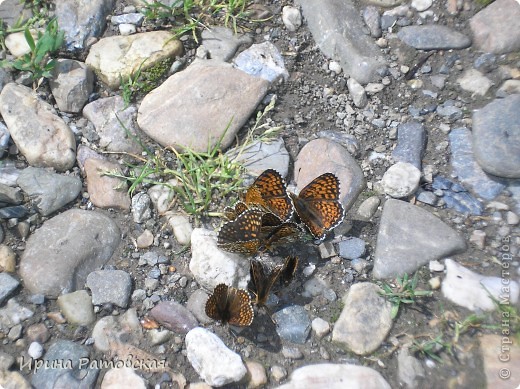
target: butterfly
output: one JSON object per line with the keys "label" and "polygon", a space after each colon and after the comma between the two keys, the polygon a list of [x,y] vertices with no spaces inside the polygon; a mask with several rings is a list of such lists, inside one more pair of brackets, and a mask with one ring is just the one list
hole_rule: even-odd
{"label": "butterfly", "polygon": [[298,217],[307,228],[315,239],[320,242],[325,238],[326,234],[341,223],[344,217],[344,210],[342,205],[339,200],[340,192],[340,183],[338,178],[332,173],[325,173],[316,178],[300,191],[299,195],[290,194]]}
{"label": "butterfly", "polygon": [[255,304],[265,306],[270,292],[273,286],[280,275],[283,269],[283,265],[278,265],[268,272],[265,266],[261,262],[256,260],[251,261],[250,273],[252,282],[254,289],[255,300]]}
{"label": "butterfly", "polygon": [[205,306],[205,313],[212,319],[238,326],[248,326],[252,323],[254,316],[254,312],[252,307],[250,295],[246,290],[232,287],[225,284],[218,284],[215,288],[212,295],[208,299]]}
{"label": "butterfly", "polygon": [[255,295],[255,304],[265,306],[271,289],[278,279],[280,279],[284,285],[287,285],[292,279],[296,270],[298,262],[298,257],[287,257],[284,264],[276,266],[268,272],[267,272],[266,268],[260,261],[256,260],[251,261],[250,273]]}
{"label": "butterfly", "polygon": [[250,255],[256,253],[260,246],[260,237],[263,212],[257,209],[248,209],[240,214],[237,218],[224,224],[218,232],[217,245],[227,251],[236,252]]}
{"label": "butterfly", "polygon": [[295,256],[290,256],[286,258],[282,271],[280,274],[279,278],[282,284],[284,285],[288,285],[293,279],[296,272],[299,261],[299,258]]}
{"label": "butterfly", "polygon": [[230,221],[236,217],[246,209],[255,208],[260,208],[277,216],[282,222],[290,219],[294,211],[292,201],[287,191],[285,182],[282,176],[275,169],[268,169],[260,174],[246,192],[245,197],[243,202],[238,202],[234,208],[228,207],[224,210],[224,214]]}

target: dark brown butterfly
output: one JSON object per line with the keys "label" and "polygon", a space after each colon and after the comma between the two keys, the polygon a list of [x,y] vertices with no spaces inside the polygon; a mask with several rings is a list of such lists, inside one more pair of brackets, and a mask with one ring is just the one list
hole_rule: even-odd
{"label": "dark brown butterfly", "polygon": [[238,326],[248,326],[252,323],[254,316],[254,312],[252,307],[250,295],[246,290],[236,288],[222,284],[218,284],[215,288],[212,295],[208,299],[206,303],[205,310],[206,314],[212,319]]}
{"label": "dark brown butterfly", "polygon": [[297,240],[301,237],[303,232],[299,226],[295,223],[289,222],[285,222],[275,226],[263,226],[261,229],[261,248],[265,250],[271,250],[277,246],[295,242]]}
{"label": "dark brown butterfly", "polygon": [[260,174],[247,191],[245,195],[245,199],[244,203],[248,206],[258,206],[274,214],[280,218],[282,222],[289,220],[294,212],[292,201],[287,191],[285,182],[282,176],[275,169],[269,169]]}
{"label": "dark brown butterfly", "polygon": [[341,223],[344,217],[344,210],[339,200],[340,192],[340,183],[338,178],[332,173],[325,173],[316,178],[300,191],[298,196],[291,194],[296,212],[299,218],[316,240],[321,241],[325,238],[326,234]]}
{"label": "dark brown butterfly", "polygon": [[299,258],[295,256],[290,256],[286,258],[282,271],[280,274],[279,278],[282,284],[284,285],[288,285],[293,279],[296,272],[299,261]]}
{"label": "dark brown butterfly", "polygon": [[283,265],[278,265],[276,266],[268,272],[265,266],[261,262],[256,260],[252,260],[251,263],[250,272],[252,283],[254,288],[253,292],[255,296],[255,304],[265,306],[271,290],[274,284],[280,275],[283,269]]}
{"label": "dark brown butterfly", "polygon": [[236,252],[250,255],[256,253],[260,246],[260,236],[263,212],[256,209],[249,209],[242,213],[235,219],[224,224],[218,232],[217,245],[227,251]]}

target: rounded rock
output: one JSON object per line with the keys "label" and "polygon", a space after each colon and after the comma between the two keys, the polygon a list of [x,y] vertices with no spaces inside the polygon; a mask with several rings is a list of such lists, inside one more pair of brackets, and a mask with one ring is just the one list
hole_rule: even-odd
{"label": "rounded rock", "polygon": [[404,162],[399,162],[390,167],[384,175],[381,182],[384,192],[394,198],[401,198],[409,196],[415,192],[418,189],[421,173],[414,165]]}
{"label": "rounded rock", "polygon": [[285,26],[289,31],[293,32],[297,30],[301,26],[302,22],[302,18],[299,9],[291,6],[284,6],[282,10],[282,20]]}

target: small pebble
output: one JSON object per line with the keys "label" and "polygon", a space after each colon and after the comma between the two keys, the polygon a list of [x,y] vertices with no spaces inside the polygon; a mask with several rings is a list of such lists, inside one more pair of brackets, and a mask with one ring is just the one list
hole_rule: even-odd
{"label": "small pebble", "polygon": [[32,342],[29,347],[28,350],[28,354],[31,358],[35,359],[39,359],[43,354],[43,347],[40,343],[36,342]]}
{"label": "small pebble", "polygon": [[506,215],[506,218],[507,224],[512,225],[516,225],[518,224],[520,220],[518,215],[510,211],[508,211]]}
{"label": "small pebble", "polygon": [[311,324],[312,328],[317,338],[321,338],[326,335],[330,332],[330,324],[326,321],[319,317],[314,319],[313,320]]}
{"label": "small pebble", "polygon": [[471,235],[469,241],[474,244],[480,249],[484,249],[485,245],[486,234],[484,231],[480,230],[474,230]]}
{"label": "small pebble", "polygon": [[275,382],[279,382],[284,379],[287,375],[287,370],[281,366],[275,365],[271,367],[271,376]]}
{"label": "small pebble", "polygon": [[432,290],[437,290],[440,288],[441,284],[441,280],[439,276],[437,276],[432,278],[428,281],[430,286]]}
{"label": "small pebble", "polygon": [[444,267],[445,268],[443,264],[436,260],[433,260],[429,262],[429,266],[430,272],[440,272],[444,271]]}

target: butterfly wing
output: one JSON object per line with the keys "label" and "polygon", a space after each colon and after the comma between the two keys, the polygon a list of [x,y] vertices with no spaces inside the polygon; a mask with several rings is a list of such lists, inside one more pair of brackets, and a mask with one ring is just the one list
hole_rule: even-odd
{"label": "butterfly wing", "polygon": [[229,288],[228,293],[228,304],[229,318],[228,320],[229,324],[239,326],[249,326],[252,322],[254,317],[254,313],[249,293],[243,289]]}
{"label": "butterfly wing", "polygon": [[215,320],[222,321],[227,321],[226,315],[226,311],[228,290],[228,286],[224,284],[218,284],[214,289],[213,293],[208,299],[205,306],[205,311],[207,316]]}
{"label": "butterfly wing", "polygon": [[283,221],[287,220],[292,216],[293,210],[293,205],[290,197],[287,191],[285,182],[282,176],[275,169],[267,169],[253,183],[246,193],[245,198],[245,204],[257,204],[266,210],[273,213]]}
{"label": "butterfly wing", "polygon": [[265,305],[268,298],[270,292],[274,284],[280,275],[283,267],[282,265],[277,266],[271,271],[267,274],[265,269],[262,263],[254,259],[251,263],[251,270],[250,268],[251,277],[255,289],[256,299],[255,303],[258,305]]}
{"label": "butterfly wing", "polygon": [[288,285],[293,279],[296,272],[299,261],[299,258],[295,256],[290,256],[286,258],[286,259],[281,272],[280,275],[280,280],[284,285]]}
{"label": "butterfly wing", "polygon": [[310,231],[314,238],[320,241],[324,239],[327,233],[341,223],[344,217],[344,210],[339,200],[340,192],[340,183],[338,178],[332,173],[325,173],[316,178],[304,188],[303,188],[298,196],[293,196],[294,206],[300,219]]}
{"label": "butterfly wing", "polygon": [[[275,227],[268,231],[262,238],[262,246],[266,249],[271,249],[274,247],[279,245],[291,243],[297,240],[301,235],[302,231],[296,223],[289,222],[285,222]],[[265,233],[264,229],[262,229],[262,233]]]}
{"label": "butterfly wing", "polygon": [[217,241],[217,245],[223,249],[228,251],[246,254],[253,254],[258,251],[258,248],[260,244],[259,236],[262,222],[262,212],[256,209],[250,209],[243,212],[235,219],[224,224],[219,231]]}

